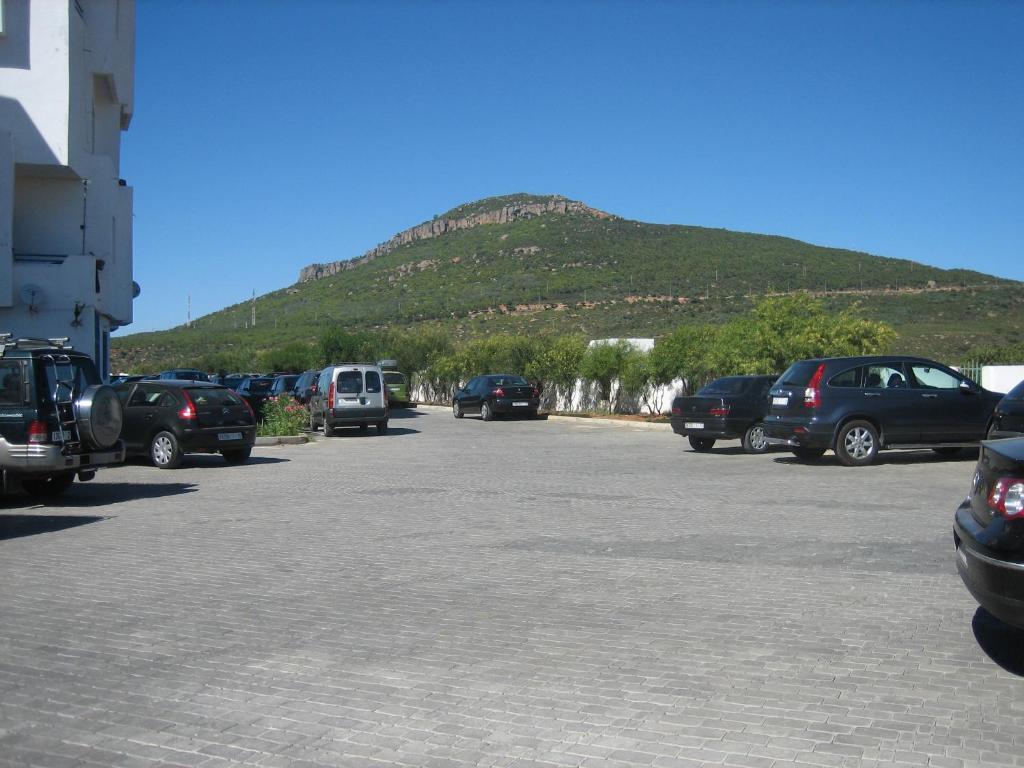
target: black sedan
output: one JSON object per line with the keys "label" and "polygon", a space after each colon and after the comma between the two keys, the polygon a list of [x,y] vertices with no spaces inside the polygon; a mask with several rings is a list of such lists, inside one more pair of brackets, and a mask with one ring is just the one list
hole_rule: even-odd
{"label": "black sedan", "polygon": [[776,375],[755,375],[751,376],[731,376],[718,379],[705,386],[694,396],[674,398],[670,420],[675,433],[688,437],[692,449],[701,452],[709,451],[718,439],[741,439],[745,452],[756,454],[766,452],[769,448],[764,432],[762,421],[769,408],[768,391],[777,379]]}
{"label": "black sedan", "polygon": [[255,442],[256,424],[252,410],[246,402],[228,388],[208,383],[179,380],[158,380],[117,385],[115,389],[124,406],[124,424],[121,435],[129,455],[147,455],[156,467],[166,469],[178,467],[185,453],[220,453],[229,464],[245,463]]}
{"label": "black sedan", "polygon": [[956,511],[953,530],[959,574],[969,591],[988,612],[1010,625],[1024,629],[1024,438],[983,441],[969,495]]}
{"label": "black sedan", "polygon": [[997,405],[993,413],[991,426],[987,435],[991,438],[1024,437],[1024,380],[1007,393]]}
{"label": "black sedan", "polygon": [[540,391],[521,376],[508,374],[486,374],[471,379],[464,388],[457,390],[453,396],[453,413],[456,418],[461,418],[466,414],[479,414],[484,421],[489,421],[499,414],[515,413],[535,417],[539,408]]}

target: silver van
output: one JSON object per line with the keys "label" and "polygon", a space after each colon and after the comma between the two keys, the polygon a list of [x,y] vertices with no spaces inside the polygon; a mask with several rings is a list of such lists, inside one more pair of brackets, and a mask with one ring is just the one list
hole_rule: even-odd
{"label": "silver van", "polygon": [[310,400],[310,427],[314,432],[322,426],[326,436],[331,436],[338,427],[357,426],[365,432],[372,422],[380,434],[384,434],[387,429],[389,414],[388,396],[381,369],[377,365],[362,363],[341,363],[327,366],[322,370]]}

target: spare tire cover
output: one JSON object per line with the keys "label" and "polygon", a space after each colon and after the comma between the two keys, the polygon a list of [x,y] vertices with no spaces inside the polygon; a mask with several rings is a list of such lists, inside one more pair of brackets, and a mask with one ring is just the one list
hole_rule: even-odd
{"label": "spare tire cover", "polygon": [[76,403],[76,416],[81,438],[96,448],[108,448],[114,445],[120,436],[123,422],[123,407],[114,389],[106,385],[92,385],[87,388]]}

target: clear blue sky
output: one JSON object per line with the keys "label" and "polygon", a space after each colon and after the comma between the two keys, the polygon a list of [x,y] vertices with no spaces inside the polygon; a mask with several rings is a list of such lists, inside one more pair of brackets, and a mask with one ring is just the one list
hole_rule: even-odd
{"label": "clear blue sky", "polygon": [[395,233],[464,202],[511,192],[557,193],[628,218],[784,235],[815,243],[1024,279],[1024,2],[558,2],[409,2],[317,0],[137,0],[136,109],[130,130],[123,137],[122,174],[135,189],[135,274],[144,291],[135,304],[135,322],[121,333],[166,328],[183,322],[189,293],[194,317],[294,283],[302,265],[355,257]]}

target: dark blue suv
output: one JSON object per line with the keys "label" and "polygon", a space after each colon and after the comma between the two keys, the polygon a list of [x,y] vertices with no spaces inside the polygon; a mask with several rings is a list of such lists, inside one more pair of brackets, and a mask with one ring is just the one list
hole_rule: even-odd
{"label": "dark blue suv", "polygon": [[908,356],[866,356],[804,360],[794,363],[770,389],[770,410],[764,421],[764,431],[770,443],[788,446],[799,459],[814,459],[831,449],[846,466],[871,465],[880,449],[928,447],[941,452],[955,452],[963,447],[976,445],[986,436],[994,409],[1002,395],[988,391],[961,374],[935,361]]}

